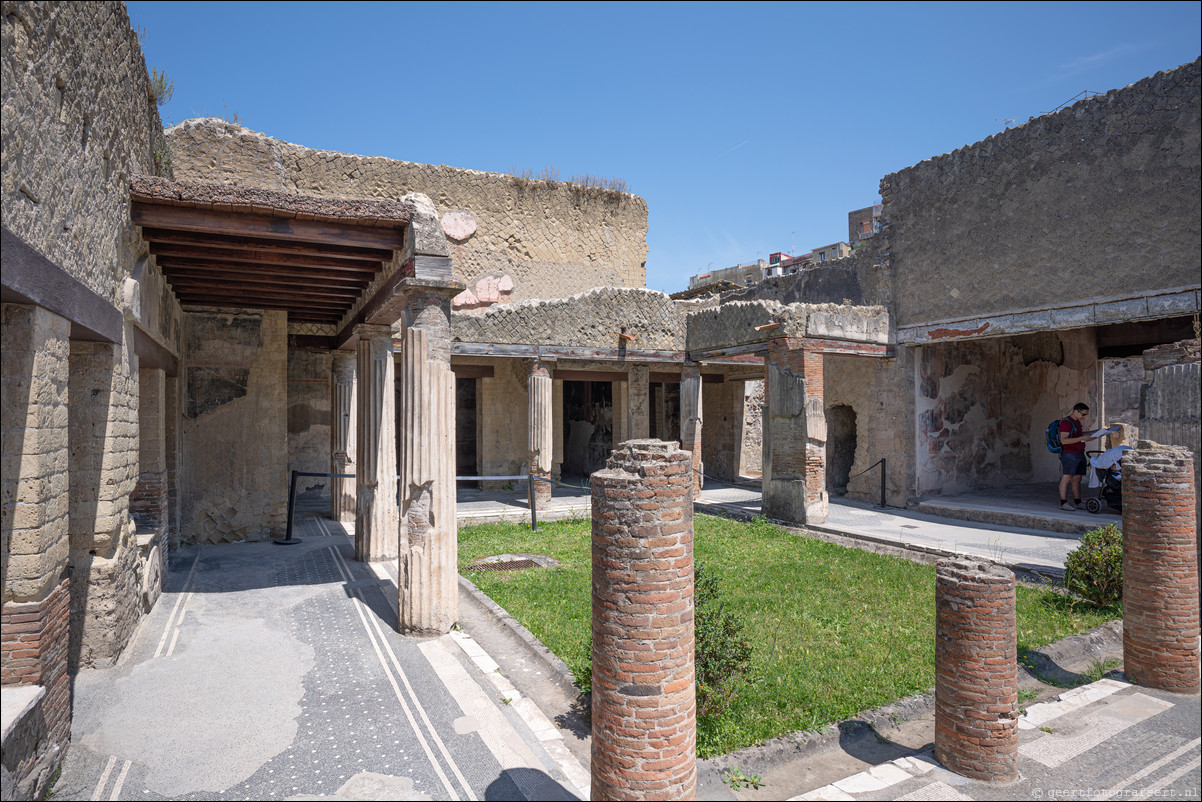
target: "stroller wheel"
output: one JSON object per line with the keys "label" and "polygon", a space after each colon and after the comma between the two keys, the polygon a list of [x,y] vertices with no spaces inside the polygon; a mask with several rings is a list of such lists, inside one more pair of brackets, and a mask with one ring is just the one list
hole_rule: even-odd
{"label": "stroller wheel", "polygon": [[1098,514],[1101,510],[1101,501],[1096,498],[1090,498],[1085,501],[1085,506],[1087,511],[1093,514]]}

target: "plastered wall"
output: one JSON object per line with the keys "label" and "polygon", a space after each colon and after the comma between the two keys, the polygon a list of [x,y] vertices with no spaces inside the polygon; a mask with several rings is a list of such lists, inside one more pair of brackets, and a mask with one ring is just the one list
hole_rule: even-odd
{"label": "plastered wall", "polygon": [[[288,351],[287,431],[288,435],[288,471],[331,473],[330,451],[331,371],[331,357],[329,352],[294,349]],[[327,478],[303,477],[297,488],[298,494],[328,495],[331,481]]]}
{"label": "plastered wall", "polygon": [[[883,177],[881,184],[896,282],[894,311],[898,327],[955,319],[1061,307],[1088,302],[1143,297],[1156,289],[1199,286],[1198,222],[1202,205],[1199,108],[1199,60],[1011,128],[987,139]],[[1044,316],[1043,328],[1063,328]]]}
{"label": "plastered wall", "polygon": [[562,297],[598,286],[645,287],[647,205],[639,196],[557,182],[532,181],[507,175],[309,149],[216,119],[186,120],[168,131],[175,177],[324,196],[399,200],[406,192],[420,192],[430,197],[449,237],[454,277],[474,289],[483,278],[508,276],[513,285],[510,300]]}
{"label": "plastered wall", "polygon": [[183,453],[181,492],[181,525],[183,541],[208,543],[259,540],[284,534],[288,487],[288,357],[285,313],[242,310],[185,314],[186,373],[184,377]]}
{"label": "plastered wall", "polygon": [[1056,481],[1060,474],[1059,460],[1044,447],[1044,431],[1049,422],[1066,415],[1075,403],[1082,402],[1096,409],[1097,383],[1096,347],[1091,329],[939,344],[915,349],[915,394],[917,490],[921,493],[945,493],[1019,483]]}

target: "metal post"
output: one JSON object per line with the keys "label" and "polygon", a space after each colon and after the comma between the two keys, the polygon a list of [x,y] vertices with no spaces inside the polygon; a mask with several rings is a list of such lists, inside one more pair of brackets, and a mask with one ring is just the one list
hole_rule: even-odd
{"label": "metal post", "polygon": [[880,459],[881,467],[880,490],[880,507],[882,508],[886,507],[886,458]]}
{"label": "metal post", "polygon": [[535,494],[533,489],[534,479],[532,474],[527,474],[528,486],[528,496],[531,514],[532,531],[537,533],[537,514],[535,498]]}
{"label": "metal post", "polygon": [[302,539],[297,539],[293,537],[293,521],[298,471],[293,470],[291,474],[289,496],[287,511],[286,536],[284,539],[275,539],[274,543],[281,545],[293,545],[301,543]]}

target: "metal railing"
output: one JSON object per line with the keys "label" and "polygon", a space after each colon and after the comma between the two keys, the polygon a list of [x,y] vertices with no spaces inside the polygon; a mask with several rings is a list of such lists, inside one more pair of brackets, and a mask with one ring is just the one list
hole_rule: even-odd
{"label": "metal railing", "polygon": [[876,508],[881,509],[889,508],[886,502],[886,458],[882,458],[875,463],[864,470],[854,475],[849,477],[849,481],[870,471],[881,465],[880,488],[880,501]]}

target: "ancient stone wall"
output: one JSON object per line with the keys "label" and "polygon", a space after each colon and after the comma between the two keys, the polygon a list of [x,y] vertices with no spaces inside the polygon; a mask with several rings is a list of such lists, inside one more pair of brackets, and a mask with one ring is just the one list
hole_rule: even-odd
{"label": "ancient stone wall", "polygon": [[591,290],[566,298],[494,306],[481,314],[452,313],[452,340],[466,342],[568,346],[573,347],[619,348],[619,334],[626,333],[634,337],[627,347],[639,350],[683,350],[685,339],[685,319],[690,312],[715,305],[713,301],[674,301],[662,293],[650,290],[610,287]]}
{"label": "ancient stone wall", "polygon": [[[329,352],[292,349],[288,351],[288,393],[287,397],[288,471],[323,473],[331,472],[330,462],[331,356]],[[302,477],[297,488],[298,495],[329,495],[331,479],[326,478]]]}
{"label": "ancient stone wall", "polygon": [[[1197,222],[1202,211],[1202,158],[1200,154],[1200,61],[1194,61],[999,133],[987,139],[883,177],[881,184],[896,284],[895,316],[901,342],[907,339],[906,327],[972,319],[974,328],[984,321],[994,331],[1046,330],[1197,312],[1200,265]],[[1021,322],[1004,318],[1030,312]],[[936,332],[918,332],[925,341]]]}
{"label": "ancient stone wall", "polygon": [[122,2],[70,3],[19,2],[6,4],[2,27],[3,112],[0,127],[4,144],[0,201],[5,226],[102,297],[121,307],[124,279],[130,275],[137,257],[134,228],[129,224],[129,191],[131,174],[169,174],[162,127],[140,46]]}
{"label": "ancient stone wall", "polygon": [[1043,447],[1046,424],[1064,415],[1078,401],[1096,408],[1097,384],[1096,348],[1091,329],[944,343],[917,348],[917,386],[915,390],[917,492],[943,493],[1026,482],[1055,481],[1060,472],[1059,461]]}
{"label": "ancient stone wall", "polygon": [[[880,503],[880,468],[862,473],[881,458],[886,458],[886,502],[891,505],[905,507],[911,486],[914,461],[913,406],[913,349],[901,349],[895,358],[877,359],[827,354],[824,360],[825,403],[828,411],[837,406],[849,406],[854,413],[855,439],[854,457],[849,470],[848,497],[858,500]],[[828,452],[838,447],[833,424],[827,440]]]}
{"label": "ancient stone wall", "polygon": [[264,539],[284,532],[288,491],[287,410],[288,362],[285,312],[240,311],[192,312],[185,316],[186,373],[184,378],[183,463],[181,467],[181,529],[184,542],[223,542]]}
{"label": "ancient stone wall", "polygon": [[511,300],[562,297],[598,286],[645,287],[647,205],[635,195],[559,182],[535,181],[507,175],[310,149],[282,141],[221,120],[201,119],[185,121],[167,131],[176,177],[315,195],[397,200],[410,191],[429,195],[449,237],[454,277],[474,290],[482,280],[492,278],[498,286],[512,284]]}
{"label": "ancient stone wall", "polygon": [[[742,460],[741,437],[744,429],[745,395],[742,382],[702,383],[702,456],[705,475],[723,481],[735,481],[743,471],[745,464]],[[759,472],[760,462],[747,466]]]}
{"label": "ancient stone wall", "polygon": [[1108,425],[1120,423],[1138,425],[1141,390],[1145,379],[1145,372],[1142,357],[1133,357],[1100,359],[1099,363],[1103,379],[1104,421],[1100,416],[1096,422],[1103,422]]}
{"label": "ancient stone wall", "polygon": [[786,305],[773,300],[760,301],[732,301],[693,312],[688,316],[687,346],[691,356],[707,350],[749,345],[763,345],[770,339],[781,336],[822,338],[879,344],[884,344],[890,341],[890,319],[885,307],[836,304],[811,304],[795,303]]}
{"label": "ancient stone wall", "polygon": [[1192,452],[1195,478],[1195,511],[1197,516],[1199,545],[1202,549],[1202,483],[1196,479],[1202,475],[1202,370],[1199,354],[1199,339],[1194,339],[1150,349],[1144,353],[1143,365],[1147,372],[1147,383],[1141,390],[1139,413],[1139,437],[1160,443],[1183,446]]}
{"label": "ancient stone wall", "polygon": [[[478,458],[481,474],[487,476],[516,475],[524,469],[528,447],[529,430],[528,411],[528,363],[523,360],[510,359],[496,361],[493,377],[479,379],[478,389],[482,422],[478,444]],[[514,484],[507,481],[500,485]],[[486,487],[494,486],[485,482]]]}
{"label": "ancient stone wall", "polygon": [[887,256],[879,252],[888,242],[883,235],[877,235],[870,244],[842,259],[806,268],[794,274],[767,278],[750,286],[729,291],[721,295],[722,303],[734,301],[774,301],[787,305],[796,303],[809,304],[832,304],[888,306],[893,300],[892,276]]}

